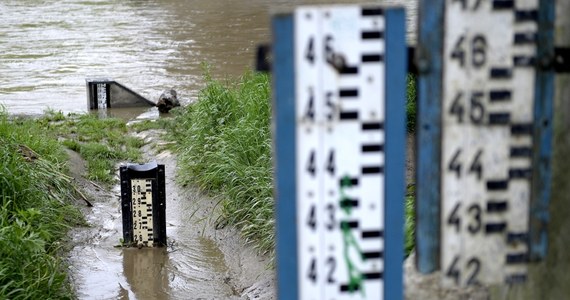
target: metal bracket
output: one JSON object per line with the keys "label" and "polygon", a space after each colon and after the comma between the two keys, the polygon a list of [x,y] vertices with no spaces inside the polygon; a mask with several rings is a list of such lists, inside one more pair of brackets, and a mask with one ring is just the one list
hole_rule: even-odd
{"label": "metal bracket", "polygon": [[556,73],[570,73],[570,47],[555,47],[554,54],[554,69]]}
{"label": "metal bracket", "polygon": [[[257,46],[256,55],[256,61],[255,70],[259,72],[271,72],[272,58],[272,52],[271,45],[267,44],[261,44]],[[555,47],[554,54],[553,66],[556,73],[570,73],[570,47]],[[415,59],[416,48],[412,46],[407,46],[408,65],[408,72],[414,74],[418,74],[418,68]]]}
{"label": "metal bracket", "polygon": [[[255,70],[259,72],[271,72],[271,67],[273,62],[272,55],[272,49],[270,44],[259,44],[256,49],[255,66]],[[407,69],[408,73],[418,75],[418,70],[417,66],[415,62],[415,54],[416,50],[414,46],[407,46]]]}
{"label": "metal bracket", "polygon": [[255,70],[259,72],[269,72],[271,71],[272,59],[272,52],[271,45],[267,44],[261,44],[257,46],[256,55],[256,61]]}
{"label": "metal bracket", "polygon": [[407,69],[408,73],[410,73],[416,75],[418,74],[418,65],[417,67],[415,56],[416,58],[416,48],[413,46],[407,46]]}

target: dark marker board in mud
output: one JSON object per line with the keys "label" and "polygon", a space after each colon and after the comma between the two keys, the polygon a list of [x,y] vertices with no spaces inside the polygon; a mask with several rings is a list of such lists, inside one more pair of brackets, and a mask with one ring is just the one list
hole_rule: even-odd
{"label": "dark marker board in mud", "polygon": [[550,165],[552,126],[553,70],[551,61],[554,56],[553,38],[554,2],[538,0],[437,0],[420,2],[420,14],[417,62],[419,72],[417,186],[417,241],[418,269],[426,274],[440,268],[444,286],[512,283],[523,282],[526,278],[528,263],[546,257],[546,229],[550,191]]}
{"label": "dark marker board in mud", "polygon": [[140,246],[149,247],[166,245],[166,231],[165,210],[166,212],[165,178],[164,165],[159,165],[155,162],[151,162],[146,164],[129,164],[120,167],[121,191],[121,203],[123,223],[123,238],[125,245]]}
{"label": "dark marker board in mud", "polygon": [[350,5],[300,7],[291,14],[281,14],[273,17],[274,152],[275,160],[278,296],[283,299],[402,299],[403,223],[405,141],[405,99],[406,75],[405,14],[403,9]]}

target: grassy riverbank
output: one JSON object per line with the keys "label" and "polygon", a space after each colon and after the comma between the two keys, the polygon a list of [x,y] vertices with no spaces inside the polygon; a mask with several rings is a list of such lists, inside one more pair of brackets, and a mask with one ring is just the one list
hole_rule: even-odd
{"label": "grassy riverbank", "polygon": [[39,122],[29,119],[9,118],[5,112],[0,112],[0,248],[0,299],[63,299],[72,297],[64,266],[58,256],[63,246],[61,241],[69,227],[83,222],[80,214],[72,204],[75,198],[74,191],[70,177],[66,175],[66,155],[61,145]]}
{"label": "grassy riverbank", "polygon": [[183,109],[176,118],[174,132],[175,137],[178,142],[180,178],[183,182],[197,183],[202,189],[209,191],[214,195],[219,195],[225,219],[219,222],[235,225],[241,228],[244,237],[249,241],[255,241],[258,249],[262,252],[271,252],[274,248],[274,228],[272,186],[271,137],[270,131],[269,82],[267,75],[247,73],[239,82],[228,83],[207,79],[207,87],[201,92],[199,101]]}
{"label": "grassy riverbank", "polygon": [[138,161],[142,155],[138,149],[144,142],[128,135],[126,121],[110,118],[99,118],[93,115],[66,115],[56,112],[48,112],[43,116],[35,118],[12,117],[0,110],[0,207],[0,299],[70,299],[75,297],[69,284],[66,266],[61,257],[67,250],[65,241],[67,230],[74,226],[86,225],[76,205],[83,205],[83,193],[75,186],[72,177],[68,176],[66,147],[79,153],[87,162],[87,173],[82,175],[98,184],[107,185],[115,182],[115,164],[120,161]]}
{"label": "grassy riverbank", "polygon": [[[207,87],[203,89],[197,102],[178,111],[171,130],[178,143],[179,159],[179,178],[184,182],[194,182],[213,195],[219,195],[226,222],[240,227],[243,235],[248,241],[254,241],[260,251],[273,254],[275,242],[274,235],[274,202],[273,198],[270,119],[270,78],[264,74],[247,73],[236,81],[221,82],[207,78]],[[414,206],[413,187],[408,190],[406,201],[406,250],[407,254],[414,246],[413,234]],[[413,78],[409,76],[407,110],[409,115],[407,125],[408,131],[413,131],[415,126],[415,89]]]}

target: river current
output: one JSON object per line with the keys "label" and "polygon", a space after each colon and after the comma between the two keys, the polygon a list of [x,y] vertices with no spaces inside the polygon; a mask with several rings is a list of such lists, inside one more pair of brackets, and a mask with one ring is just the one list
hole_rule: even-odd
{"label": "river current", "polygon": [[[221,79],[236,77],[253,68],[256,45],[270,42],[270,14],[275,11],[286,11],[302,3],[320,4],[332,1],[266,0],[82,0],[7,0],[0,3],[0,104],[13,114],[40,114],[48,108],[65,112],[83,112],[87,110],[85,79],[89,77],[104,77],[114,79],[153,101],[157,100],[164,89],[175,87],[184,104],[194,100],[203,84],[203,76],[207,68],[213,77]],[[407,6],[409,38],[413,38],[417,2],[412,0],[382,1]]]}

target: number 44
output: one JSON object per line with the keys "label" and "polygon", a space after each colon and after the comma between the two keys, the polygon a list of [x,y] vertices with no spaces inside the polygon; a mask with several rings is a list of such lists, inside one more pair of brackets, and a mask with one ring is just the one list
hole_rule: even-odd
{"label": "number 44", "polygon": [[[478,180],[480,180],[482,176],[483,171],[483,167],[481,163],[481,157],[483,153],[483,149],[479,149],[475,154],[469,167],[468,173],[474,173],[477,177]],[[447,169],[451,172],[455,172],[458,179],[461,179],[462,163],[460,157],[462,153],[462,148],[457,149],[448,165]]]}

